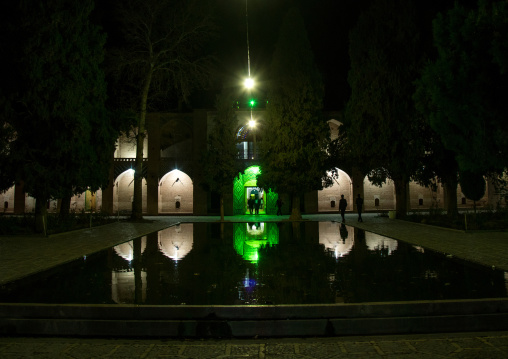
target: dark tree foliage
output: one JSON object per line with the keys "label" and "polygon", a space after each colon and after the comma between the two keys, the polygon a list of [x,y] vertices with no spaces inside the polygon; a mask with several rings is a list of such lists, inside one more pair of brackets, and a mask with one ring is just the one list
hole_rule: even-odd
{"label": "dark tree foliage", "polygon": [[445,147],[454,152],[461,170],[485,174],[493,171],[502,172],[508,166],[508,102],[505,97],[508,92],[508,3],[501,1],[496,2],[480,1],[476,10],[469,10],[458,4],[444,15],[440,14],[434,22],[434,43],[438,52],[437,60],[427,65],[423,74],[420,85],[429,96],[431,105],[430,122],[432,127],[440,136]]}
{"label": "dark tree foliage", "polygon": [[421,161],[421,167],[418,168],[413,179],[422,185],[436,189],[439,181],[445,189],[445,208],[449,217],[454,217],[458,214],[457,209],[458,164],[455,157],[455,153],[447,149],[443,144],[439,135],[431,128],[430,121],[431,106],[430,95],[426,92],[426,88],[421,79],[416,81],[417,87],[416,92],[413,97],[416,107],[425,120],[421,134],[423,141],[425,151]]}
{"label": "dark tree foliage", "polygon": [[484,178],[482,174],[475,173],[470,171],[460,171],[460,184],[462,193],[469,199],[474,201],[474,210],[476,213],[476,202],[480,200],[485,194],[486,188],[486,183]]}
{"label": "dark tree foliage", "polygon": [[238,175],[240,171],[239,162],[237,158],[236,137],[237,122],[236,113],[234,107],[234,97],[230,94],[223,92],[221,95],[217,96],[216,103],[217,112],[211,129],[208,138],[208,146],[203,155],[201,167],[201,183],[207,190],[215,192],[220,195],[220,206],[221,220],[224,221],[224,195],[232,192],[232,184],[234,180]]}
{"label": "dark tree foliage", "polygon": [[15,135],[14,129],[8,120],[8,112],[9,114],[8,106],[9,106],[5,96],[0,93],[0,106],[3,110],[0,119],[0,193],[5,190],[9,189],[14,183],[14,178],[8,169],[8,165],[10,162],[10,146],[11,142],[15,139],[14,135]]}
{"label": "dark tree foliage", "polygon": [[9,173],[14,181],[23,181],[25,190],[36,199],[37,226],[40,231],[45,231],[46,202],[51,198],[66,198],[87,188],[93,191],[106,184],[117,133],[113,129],[105,111],[106,85],[100,65],[103,60],[105,36],[88,19],[94,5],[92,1],[71,2],[60,0],[37,2],[22,1],[10,5],[9,19],[2,33],[9,56],[1,56],[11,62],[2,68],[6,80],[3,94],[6,105],[3,110],[4,120],[14,132],[13,138],[8,147],[8,168],[2,168],[2,172]]}
{"label": "dark tree foliage", "polygon": [[337,176],[336,169],[338,168],[351,170],[353,166],[357,168],[361,171],[366,174],[368,170],[362,167],[360,163],[357,163],[353,160],[348,140],[347,132],[346,131],[345,126],[340,126],[338,136],[329,142],[327,151],[328,155],[327,163],[328,163],[327,167],[331,169],[332,175]]}
{"label": "dark tree foliage", "polygon": [[345,122],[353,157],[357,162],[370,169],[369,178],[374,184],[381,185],[389,178],[394,181],[396,193],[396,204],[397,216],[405,216],[407,211],[407,184],[416,171],[423,149],[420,133],[423,126],[421,116],[417,116],[411,96],[414,92],[413,81],[417,78],[421,55],[419,47],[419,34],[416,24],[416,16],[412,1],[402,0],[378,0],[360,17],[356,26],[350,33],[350,53],[351,67],[348,78],[353,93],[347,105]]}
{"label": "dark tree foliage", "polygon": [[321,114],[324,91],[321,77],[315,65],[313,55],[302,18],[298,10],[294,8],[288,12],[283,21],[272,62],[267,107],[267,118],[262,129],[261,156],[262,172],[259,177],[259,185],[279,193],[288,193],[292,198],[292,208],[291,219],[301,219],[300,204],[300,194],[308,191],[322,189],[324,183],[330,185],[332,180],[327,176],[326,160],[327,156],[326,151],[329,141],[329,128]]}
{"label": "dark tree foliage", "polygon": [[137,137],[132,219],[142,219],[142,193],[143,143],[145,135],[145,121],[147,111],[159,110],[161,105],[171,100],[176,96],[180,104],[186,102],[194,88],[203,86],[210,80],[212,57],[204,52],[205,46],[212,35],[215,26],[212,20],[209,4],[203,1],[191,0],[128,0],[118,2],[117,17],[121,38],[116,48],[111,50],[111,61],[118,70],[114,82],[124,87],[117,89],[117,94],[126,98],[123,102],[135,111],[137,119],[136,127]]}

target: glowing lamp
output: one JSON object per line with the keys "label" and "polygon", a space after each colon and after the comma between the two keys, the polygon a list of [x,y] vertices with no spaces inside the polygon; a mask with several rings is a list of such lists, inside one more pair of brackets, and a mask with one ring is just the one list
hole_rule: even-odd
{"label": "glowing lamp", "polygon": [[252,89],[254,86],[254,81],[253,79],[249,77],[250,78],[245,79],[244,82],[244,87],[248,89]]}

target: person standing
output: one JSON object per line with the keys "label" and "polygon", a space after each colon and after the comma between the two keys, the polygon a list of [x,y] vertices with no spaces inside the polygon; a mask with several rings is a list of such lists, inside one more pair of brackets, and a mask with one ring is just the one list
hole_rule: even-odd
{"label": "person standing", "polygon": [[356,200],[356,204],[358,212],[358,222],[363,222],[362,216],[361,216],[363,205],[363,199],[362,199],[360,194],[359,193]]}
{"label": "person standing", "polygon": [[255,200],[254,201],[254,208],[256,216],[258,213],[259,215],[259,210],[261,203],[261,199],[256,196]]}
{"label": "person standing", "polygon": [[346,222],[345,221],[345,212],[347,205],[347,201],[344,197],[344,195],[341,195],[341,198],[339,202],[339,209],[342,219],[342,223]]}
{"label": "person standing", "polygon": [[253,214],[254,204],[254,200],[251,195],[251,197],[248,200],[248,205],[249,211],[251,215]]}

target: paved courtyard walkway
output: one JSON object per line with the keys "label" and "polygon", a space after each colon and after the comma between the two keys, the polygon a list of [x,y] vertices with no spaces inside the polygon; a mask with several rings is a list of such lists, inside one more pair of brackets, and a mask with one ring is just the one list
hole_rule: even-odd
{"label": "paved courtyard walkway", "polygon": [[406,358],[426,358],[430,359],[445,358],[507,359],[508,355],[508,332],[491,332],[487,333],[470,333],[363,337],[287,339],[213,340],[165,340],[161,339],[143,340],[109,339],[43,338],[0,338],[0,358],[5,359],[34,358],[38,359],[59,358],[172,358],[187,358],[191,359],[218,358],[232,359],[237,358],[280,359],[341,358],[397,359]]}
{"label": "paved courtyard walkway", "polygon": [[[156,339],[146,340],[122,339],[46,338],[0,337],[0,358],[220,358],[240,358],[244,357],[267,358],[430,358],[508,358],[508,332],[489,332],[485,333],[470,333],[360,337],[263,339],[239,340],[176,340]],[[146,221],[142,223],[119,222],[100,227],[44,237],[38,236],[0,236],[0,285],[58,265],[132,239],[167,227],[179,222],[217,221],[219,217],[164,217],[145,217]],[[367,213],[363,223],[356,222],[356,214],[346,214],[346,224],[389,237],[508,272],[508,232],[464,232],[394,220]],[[326,221],[337,221],[339,215],[304,215],[307,220]],[[225,218],[230,221],[252,221],[252,216],[235,216]],[[256,221],[276,221],[282,218],[275,216],[258,216]]]}

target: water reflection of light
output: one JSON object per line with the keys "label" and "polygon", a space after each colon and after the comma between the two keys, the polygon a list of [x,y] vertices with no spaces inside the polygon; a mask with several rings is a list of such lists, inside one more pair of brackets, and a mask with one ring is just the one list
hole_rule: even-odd
{"label": "water reflection of light", "polygon": [[253,263],[259,261],[259,250],[264,246],[277,245],[279,234],[277,223],[253,222],[248,223],[234,223],[234,245],[236,252],[244,258],[244,259]]}
{"label": "water reflection of light", "polygon": [[425,253],[425,249],[423,247],[419,246],[413,246],[413,248],[417,249],[415,250],[421,253]]}
{"label": "water reflection of light", "polygon": [[159,231],[159,248],[163,254],[163,255],[176,261],[183,259],[192,249],[193,245],[193,223],[184,223],[177,226],[170,227],[166,229]]}
{"label": "water reflection of light", "polygon": [[263,222],[258,222],[254,223],[246,223],[247,229],[247,235],[250,237],[254,237],[263,236],[265,231],[265,223]]}
{"label": "water reflection of light", "polygon": [[334,253],[334,257],[338,258],[342,257],[351,251],[353,247],[354,243],[354,232],[351,227],[345,226],[341,228],[341,224],[336,222],[319,222],[319,243],[324,245],[325,249]]}
{"label": "water reflection of light", "polygon": [[393,251],[397,249],[397,241],[393,239],[383,236],[370,232],[365,232],[365,238],[366,244],[369,250],[377,250],[384,249],[388,251],[389,256]]}
{"label": "water reflection of light", "polygon": [[[111,290],[112,300],[116,303],[122,304],[125,303],[136,303],[136,288],[135,271],[112,271],[111,281]],[[138,298],[138,301],[145,302],[146,298],[146,271],[141,271],[138,285],[141,286],[139,293],[141,294],[141,298]]]}
{"label": "water reflection of light", "polygon": [[249,268],[246,269],[246,274],[244,280],[244,285],[245,287],[249,287],[250,283],[249,272]]}
{"label": "water reflection of light", "polygon": [[504,272],[505,286],[505,287],[508,293],[508,272]]}
{"label": "water reflection of light", "polygon": [[[129,241],[121,244],[114,247],[115,252],[121,257],[130,262],[134,259],[133,241]],[[141,253],[143,253],[146,247],[146,236],[145,236],[141,238]]]}

